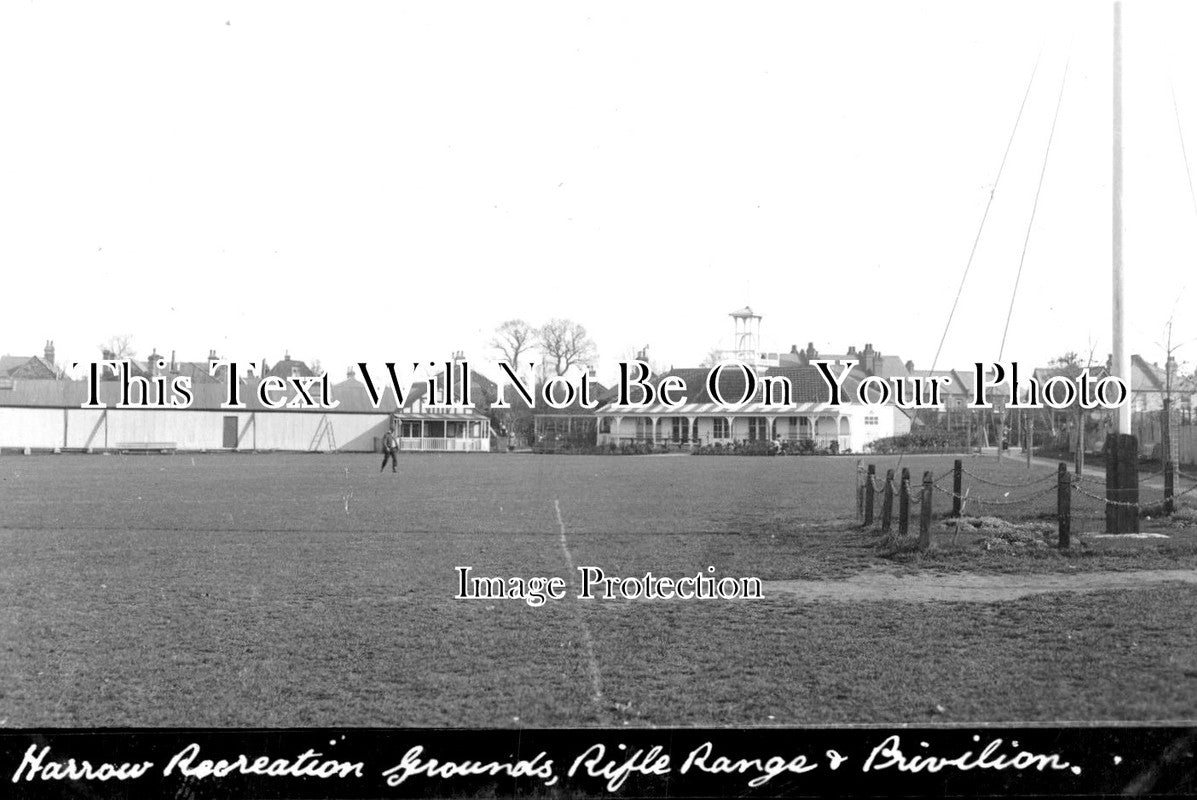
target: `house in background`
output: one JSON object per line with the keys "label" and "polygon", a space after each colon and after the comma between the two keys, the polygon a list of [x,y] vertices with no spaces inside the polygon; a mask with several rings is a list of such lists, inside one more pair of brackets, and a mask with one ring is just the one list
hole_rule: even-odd
{"label": "house in background", "polygon": [[[172,350],[170,359],[165,369],[171,375],[182,375],[190,378],[192,386],[196,386],[211,383],[224,383],[223,375],[214,376],[210,375],[210,365],[212,361],[218,360],[217,352],[213,349],[209,351],[208,359],[204,361],[177,361],[175,355],[175,351]],[[155,360],[152,354],[150,361]]]}
{"label": "house in background", "polygon": [[[598,420],[595,408],[583,408],[579,397],[564,408],[554,408],[543,403],[543,399],[538,396],[536,409],[532,416],[534,421],[532,449],[536,452],[561,452],[575,450],[585,450],[597,444]],[[594,368],[587,368],[590,400],[600,406],[614,399],[616,390],[605,386],[596,380]],[[509,400],[514,407],[518,403],[523,407],[523,400],[517,395]],[[646,355],[643,351],[636,357],[647,361]],[[560,392],[555,399],[559,402],[565,398]]]}
{"label": "house in background", "polygon": [[1179,445],[1182,450],[1181,459],[1191,461],[1197,449],[1197,437],[1193,431],[1194,403],[1197,383],[1192,376],[1181,374],[1174,358],[1163,367],[1136,354],[1131,356],[1131,370],[1132,433],[1139,439],[1140,453],[1145,456],[1159,457],[1164,436],[1164,400],[1171,398],[1171,431],[1174,446]]}
{"label": "house in background", "polygon": [[291,359],[289,351],[285,351],[284,358],[273,365],[269,365],[265,358],[261,359],[258,369],[263,377],[267,376],[284,378],[297,377],[314,377],[318,374],[313,368],[301,360]]}
{"label": "house in background", "polygon": [[807,348],[800,350],[793,344],[791,351],[780,356],[780,366],[809,366],[816,360],[832,362],[833,368],[841,366],[850,360],[857,361],[850,374],[859,381],[870,376],[876,376],[886,379],[910,377],[915,369],[912,361],[905,361],[894,355],[885,356],[868,343],[860,350],[850,345],[845,353],[831,354],[823,354],[815,349],[813,342],[809,342]]}
{"label": "house in background", "polygon": [[[143,360],[130,359],[130,375],[147,378],[165,375],[170,379],[177,376],[185,376],[189,378],[193,387],[205,384],[224,383],[223,376],[215,377],[210,375],[210,362],[218,358],[215,350],[210,350],[208,361],[177,361],[175,351],[172,351],[169,360],[152,347],[150,355]],[[117,375],[110,369],[105,367],[102,380],[117,380]],[[105,360],[110,360],[115,357],[111,350],[104,350],[102,355]]]}
{"label": "house in background", "polygon": [[1131,378],[1132,410],[1137,413],[1160,411],[1164,408],[1164,400],[1169,394],[1169,381],[1173,406],[1182,414],[1191,413],[1193,388],[1190,378],[1179,373],[1178,365],[1174,357],[1164,368],[1156,362],[1149,362],[1138,354],[1131,356],[1132,373]]}
{"label": "house in background", "polygon": [[[792,387],[792,403],[782,406],[767,404],[762,383],[748,402],[733,410],[709,396],[706,384],[709,368],[674,369],[665,374],[680,377],[687,387],[687,403],[673,409],[658,403],[645,407],[619,407],[611,403],[598,409],[598,443],[649,442],[687,447],[700,444],[727,444],[746,441],[812,442],[819,448],[842,452],[862,452],[874,440],[909,432],[911,417],[893,405],[867,406],[854,401],[859,381],[850,375],[843,384],[845,396],[839,406],[828,405],[828,387],[817,367],[809,366],[767,367],[758,377],[786,378]],[[744,374],[738,369],[726,369],[720,374],[719,392],[726,401],[742,398],[747,388]]]}
{"label": "house in background", "polygon": [[[464,406],[445,405],[445,401],[462,397],[462,375],[465,363],[464,354],[458,351],[448,366],[448,383],[444,369],[434,375],[441,390],[436,397],[431,396],[427,381],[414,382],[404,398],[404,404],[393,415],[393,425],[400,435],[400,450],[427,452],[487,452],[491,450],[491,420],[486,412],[497,395],[497,388],[494,382],[471,368],[469,374],[471,404]],[[444,397],[444,389],[449,389],[449,398]]]}
{"label": "house in background", "polygon": [[63,371],[55,364],[55,350],[53,342],[48,340],[45,345],[42,356],[18,356],[6,355],[0,356],[0,379],[23,380],[58,380],[64,377]]}
{"label": "house in background", "polygon": [[[733,350],[720,352],[721,360],[751,366],[758,379],[772,378],[789,382],[793,392],[788,405],[766,403],[763,385],[758,385],[755,396],[733,410],[709,396],[706,383],[710,367],[673,369],[654,380],[670,376],[681,378],[687,388],[687,403],[673,409],[657,402],[644,408],[614,406],[613,398],[595,411],[598,420],[597,441],[599,445],[641,442],[683,447],[750,441],[812,442],[817,448],[842,452],[862,452],[875,440],[909,432],[912,416],[893,404],[870,406],[857,402],[857,388],[864,378],[874,375],[887,379],[908,377],[911,365],[893,356],[884,357],[868,343],[858,356],[855,346],[842,355],[820,355],[811,342],[804,351],[793,346],[788,354],[762,351],[760,341],[761,316],[746,307],[729,315],[733,318]],[[838,406],[830,406],[827,383],[813,361],[824,360],[842,364],[849,359],[859,361],[843,382],[844,397]],[[738,368],[726,368],[720,373],[719,393],[730,402],[743,396],[747,388],[745,374]]]}
{"label": "house in background", "polygon": [[953,369],[920,370],[914,368],[912,362],[906,362],[909,364],[908,373],[910,378],[921,378],[928,386],[932,380],[938,380],[940,385],[939,394],[941,402],[937,408],[931,410],[933,414],[946,423],[963,415],[972,399],[973,385],[973,372],[963,372]]}

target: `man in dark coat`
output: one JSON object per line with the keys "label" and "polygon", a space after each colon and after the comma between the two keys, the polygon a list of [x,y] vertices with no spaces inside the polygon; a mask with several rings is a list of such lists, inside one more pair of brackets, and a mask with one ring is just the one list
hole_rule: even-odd
{"label": "man in dark coat", "polygon": [[388,429],[383,438],[382,444],[384,455],[380,471],[384,471],[389,459],[392,466],[392,471],[397,473],[397,455],[399,448],[399,444],[398,439],[393,429]]}

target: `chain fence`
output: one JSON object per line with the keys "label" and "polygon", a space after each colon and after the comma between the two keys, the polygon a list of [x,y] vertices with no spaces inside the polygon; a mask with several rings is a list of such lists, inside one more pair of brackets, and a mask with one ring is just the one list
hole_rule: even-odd
{"label": "chain fence", "polygon": [[[1135,518],[1172,513],[1181,499],[1197,494],[1197,477],[1182,470],[1172,470],[1174,490],[1170,498],[1166,497],[1167,469],[1163,467],[1138,477],[1134,486],[1130,488],[1137,501],[1107,498],[1104,477],[1058,470],[1013,480],[1005,476],[987,475],[965,467],[961,459],[952,468],[930,479],[915,480],[913,476],[880,478],[873,469],[867,473],[858,461],[857,493],[858,515],[866,528],[875,525],[887,532],[896,521],[902,530],[908,530],[910,517],[894,520],[894,499],[898,499],[899,515],[918,508],[921,541],[929,541],[927,527],[929,515],[922,513],[921,505],[936,493],[948,498],[951,518],[990,516],[1007,521],[1055,521],[1058,526],[1060,548],[1067,548],[1073,520],[1105,519],[1112,508],[1124,515],[1133,510]],[[905,506],[901,504],[903,491],[907,494]]]}

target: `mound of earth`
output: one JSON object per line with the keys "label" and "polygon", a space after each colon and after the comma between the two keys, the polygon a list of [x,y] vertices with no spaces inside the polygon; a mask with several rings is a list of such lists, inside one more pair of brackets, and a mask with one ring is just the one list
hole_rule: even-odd
{"label": "mound of earth", "polygon": [[991,516],[946,519],[940,524],[945,531],[956,532],[958,522],[960,531],[981,534],[980,547],[986,550],[1011,550],[1025,548],[1037,548],[1054,546],[1057,529],[1055,523],[1041,522],[1014,522]]}

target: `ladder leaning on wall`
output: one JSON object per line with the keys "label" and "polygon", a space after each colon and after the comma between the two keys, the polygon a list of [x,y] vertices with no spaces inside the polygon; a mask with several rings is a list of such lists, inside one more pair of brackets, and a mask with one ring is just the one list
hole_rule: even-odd
{"label": "ladder leaning on wall", "polygon": [[[337,450],[334,427],[328,414],[324,414],[318,423],[309,450],[314,452],[322,449],[329,453]],[[326,446],[322,448],[321,443],[327,440]]]}

